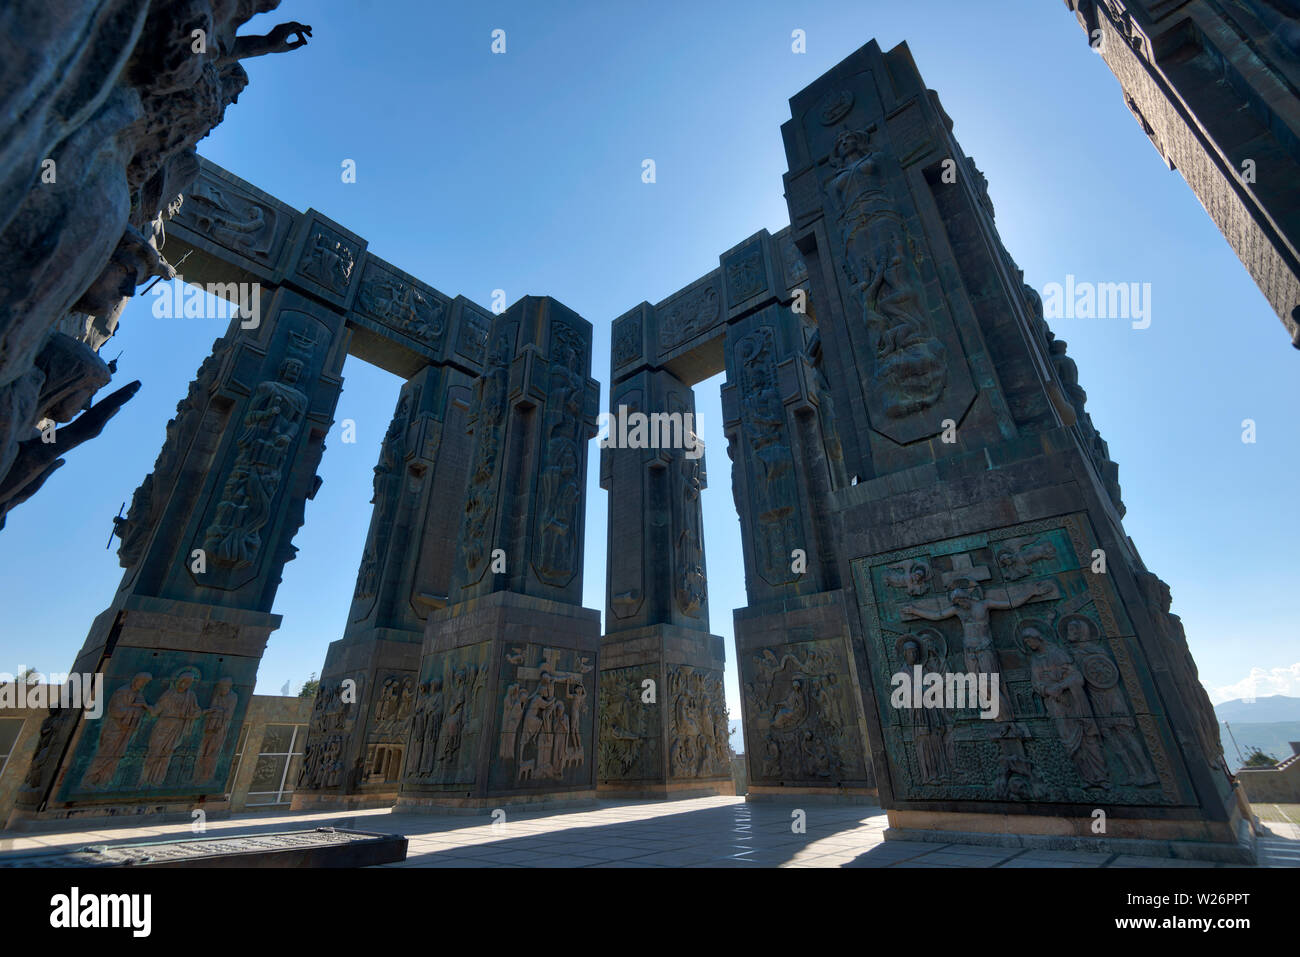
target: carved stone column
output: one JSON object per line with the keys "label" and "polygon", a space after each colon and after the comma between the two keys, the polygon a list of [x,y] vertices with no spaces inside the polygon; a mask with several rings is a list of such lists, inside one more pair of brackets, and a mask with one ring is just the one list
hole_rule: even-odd
{"label": "carved stone column", "polygon": [[397,807],[412,810],[580,800],[595,795],[594,710],[600,630],[598,613],[581,607],[583,530],[587,444],[594,435],[599,388],[590,377],[591,325],[551,298],[525,297],[492,321],[483,374],[475,383],[468,422],[473,438],[448,608],[430,614],[426,629],[410,738],[407,763]]}
{"label": "carved stone column", "polygon": [[220,809],[231,759],[267,638],[281,620],[270,612],[284,564],[295,555],[292,539],[303,520],[305,504],[320,484],[316,472],[342,383],[340,374],[348,339],[342,316],[287,289],[263,292],[259,325],[246,329],[237,317],[201,368],[168,427],[167,440],[152,472],[136,492],[128,518],[119,524],[124,578],[110,607],[97,618],[72,671],[103,672],[107,699],[103,716],[92,720],[70,711],[61,712],[44,760],[34,763],[15,815],[69,816],[190,807],[199,802]]}
{"label": "carved stone column", "polygon": [[[800,793],[802,800],[865,800],[874,797],[872,770],[868,761],[845,612],[840,592],[837,543],[830,523],[833,493],[847,484],[835,405],[824,375],[815,323],[786,304],[770,301],[730,323],[726,340],[727,383],[723,390],[723,414],[732,465],[732,485],[741,526],[749,606],[735,611],[734,623],[741,682],[750,800]],[[754,253],[741,247],[732,260]]]}
{"label": "carved stone column", "polygon": [[[600,789],[638,797],[735,793],[731,773],[728,714],[723,687],[724,639],[710,633],[700,494],[708,482],[703,446],[694,435],[694,391],[669,371],[640,365],[612,386],[610,430],[601,453],[601,485],[609,494],[606,633],[601,646],[598,778]],[[655,323],[654,309],[646,304],[634,316],[637,325]],[[615,328],[623,328],[633,317],[624,317]]]}
{"label": "carved stone column", "polygon": [[[1251,839],[1223,762],[1213,713],[1202,692],[1164,585],[1146,569],[1123,528],[1115,469],[1085,411],[1077,377],[998,237],[984,177],[952,136],[952,122],[921,78],[905,45],[885,53],[873,41],[791,99],[792,119],[783,126],[789,168],[785,183],[793,238],[805,261],[849,473],[858,481],[831,494],[831,515],[840,600],[848,612],[854,666],[846,673],[859,683],[880,798],[890,817],[888,837],[1032,846],[1048,833],[1082,848],[1235,861],[1252,859]],[[799,587],[779,580],[778,556],[810,530],[795,523],[799,511],[773,512],[789,493],[768,493],[758,484],[746,488],[759,513],[779,516],[767,533],[780,545],[758,554],[759,590]],[[895,676],[919,674],[985,681],[989,701],[900,702]],[[826,670],[820,661],[772,656],[745,690],[751,703],[782,698],[766,684]],[[783,396],[796,391],[762,367],[762,344],[752,339],[734,355]],[[739,419],[750,401],[768,450],[772,400],[742,384]],[[757,450],[743,480],[765,475],[780,488],[775,453]],[[768,715],[774,727],[801,706],[803,681]],[[765,752],[750,735],[751,769]],[[1104,811],[1104,837],[1093,829]]]}
{"label": "carved stone column", "polygon": [[471,441],[465,430],[474,378],[452,366],[429,366],[403,386],[374,471],[374,508],[343,638],[329,645],[294,800],[294,808],[380,806],[394,803],[404,764],[419,762],[418,754],[405,754],[417,697],[421,642],[429,613],[446,605],[460,515],[450,504],[463,498]]}

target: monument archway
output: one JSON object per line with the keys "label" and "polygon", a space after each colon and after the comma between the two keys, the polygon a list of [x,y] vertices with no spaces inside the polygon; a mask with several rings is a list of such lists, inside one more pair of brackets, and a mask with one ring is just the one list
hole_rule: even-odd
{"label": "monument archway", "polygon": [[[68,710],[51,715],[37,760],[19,798],[17,814],[51,816],[126,812],[138,806],[218,805],[265,643],[281,619],[270,612],[284,564],[296,553],[291,543],[319,483],[316,473],[342,385],[342,361],[352,354],[405,379],[375,472],[375,509],[343,638],[331,645],[321,685],[351,675],[367,711],[343,746],[314,715],[308,756],[339,752],[329,775],[354,783],[379,748],[401,749],[405,738],[375,694],[415,670],[427,612],[444,601],[456,530],[450,514],[432,503],[462,495],[467,456],[464,419],[474,381],[481,371],[490,313],[462,297],[451,298],[367,252],[364,240],[314,210],[301,213],[205,160],[198,179],[168,227],[169,255],[185,261],[184,280],[243,307],[200,368],[168,427],[163,451],[116,526],[124,577],[110,607],[96,619],[73,670],[104,673],[108,707],[103,722],[88,722]],[[138,732],[145,703],[157,713],[148,734]],[[323,781],[316,758],[308,786]]]}
{"label": "monument archway", "polygon": [[[952,123],[902,44],[887,53],[871,42],[796,95],[786,125],[788,230],[756,234],[720,256],[719,267],[657,305],[642,303],[613,322],[610,411],[694,412],[693,385],[724,369],[723,415],[743,544],[748,605],[734,614],[752,800],[880,797],[896,837],[1033,844],[1044,833],[1093,842],[1094,810],[1106,809],[1110,843],[1142,837],[1142,849],[1231,861],[1251,858],[1213,715],[1164,584],[1146,568],[1125,532],[1117,469],[1086,410],[1077,372],[998,234],[984,176],[952,136]],[[525,297],[497,316],[440,293],[365,252],[365,242],[311,209],[302,215],[209,165],[172,233],[197,251],[190,281],[241,274],[260,284],[258,323],[233,322],[179,407],[162,454],[121,526],[124,583],[92,629],[75,671],[103,671],[111,698],[104,724],[53,716],[19,807],[52,816],[143,805],[190,806],[218,794],[265,641],[279,621],[269,609],[309,497],[349,351],[407,378],[376,469],[374,513],[345,635],[330,648],[296,806],[393,801],[405,809],[479,808],[587,799],[604,790],[662,795],[726,791],[722,640],[710,633],[699,499],[708,471],[686,448],[607,447],[599,464],[610,507],[605,634],[581,600],[586,457],[599,406],[590,323],[550,298]],[[891,692],[908,673],[997,680],[995,714],[947,703],[931,708],[900,704]],[[453,519],[431,506],[437,488],[464,505]],[[155,718],[144,735],[135,716],[146,703]]]}

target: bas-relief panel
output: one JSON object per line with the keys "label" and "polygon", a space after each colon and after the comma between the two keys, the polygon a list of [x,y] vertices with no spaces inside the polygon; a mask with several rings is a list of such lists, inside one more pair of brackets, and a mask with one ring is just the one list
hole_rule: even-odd
{"label": "bas-relief panel", "polygon": [[434,292],[414,282],[376,260],[370,259],[365,266],[354,308],[360,314],[409,337],[432,350],[440,346],[447,324],[449,304]]}
{"label": "bas-relief panel", "polygon": [[597,780],[655,780],[662,774],[662,711],[658,702],[647,702],[644,697],[647,692],[645,680],[657,681],[657,669],[643,665],[601,671],[600,683]]}
{"label": "bas-relief panel", "polygon": [[289,506],[284,494],[292,485],[293,470],[311,432],[306,419],[328,397],[332,406],[334,386],[319,379],[333,340],[329,326],[304,312],[286,308],[277,315],[274,338],[266,354],[247,348],[239,354],[232,378],[246,375],[251,394],[228,429],[232,437],[226,456],[222,484],[204,506],[202,530],[190,548],[203,548],[208,566],[203,574],[188,570],[197,586],[235,589],[257,577],[266,562],[292,559],[295,550],[284,540],[278,549],[264,548]]}
{"label": "bas-relief panel", "polygon": [[144,799],[224,790],[237,737],[255,681],[257,661],[249,658],[127,648],[116,649],[105,674],[103,715],[98,719],[85,719],[77,749],[59,796],[60,801],[112,798],[118,795]]}
{"label": "bas-relief panel", "polygon": [[[1169,738],[1156,732],[1154,693],[1132,631],[1107,575],[1091,571],[1093,538],[1084,515],[1032,523],[853,562],[876,696],[893,772],[895,793],[900,800],[1004,800],[1141,805],[1182,803],[1169,758]],[[919,667],[922,675],[998,675],[997,717],[981,718],[979,708],[893,707],[894,674],[914,674]]]}
{"label": "bas-relief panel", "polygon": [[739,374],[740,461],[734,464],[747,470],[747,503],[737,499],[738,509],[752,521],[753,552],[758,574],[771,586],[792,582],[798,577],[791,560],[794,549],[806,547],[801,523],[793,454],[778,375],[775,336],[772,326],[762,325],[737,340],[734,348]]}
{"label": "bas-relief panel", "polygon": [[417,699],[416,690],[417,686],[416,675],[411,672],[402,671],[386,673],[376,679],[376,690],[367,738],[367,744],[406,744],[415,703]]}
{"label": "bas-relief panel", "polygon": [[485,720],[490,718],[486,711],[486,688],[489,666],[487,659],[491,643],[478,643],[430,656],[423,663],[419,686],[410,717],[410,733],[405,758],[405,780],[416,786],[473,785],[476,775],[476,758]]}
{"label": "bas-relief panel", "polygon": [[309,725],[303,763],[297,782],[298,789],[312,790],[337,787],[347,783],[348,769],[345,764],[349,750],[348,743],[355,730],[364,700],[366,682],[363,674],[358,673],[321,681]]}
{"label": "bas-relief panel", "polygon": [[404,496],[418,496],[418,483],[407,481],[408,438],[414,405],[411,393],[403,391],[381,446],[379,460],[373,469],[372,519],[353,595],[356,606],[353,621],[363,620],[373,608],[377,597],[384,564],[388,559],[394,532],[395,516]]}
{"label": "bas-relief panel", "polygon": [[865,760],[858,743],[854,694],[842,638],[800,640],[796,632],[789,642],[762,647],[740,656],[741,676],[744,688],[750,772],[755,783],[780,782],[834,783],[843,780],[859,780],[866,776]]}
{"label": "bas-relief panel", "polygon": [[491,323],[488,317],[477,312],[467,306],[463,306],[456,345],[456,352],[476,365],[481,365],[485,359]]}
{"label": "bas-relief panel", "polygon": [[721,315],[721,301],[715,279],[687,291],[677,298],[656,308],[659,326],[660,350],[661,355],[688,341],[706,330],[718,321]]}
{"label": "bas-relief panel", "polygon": [[460,532],[458,556],[465,569],[465,582],[472,584],[480,579],[486,571],[496,515],[497,494],[510,387],[510,376],[517,326],[512,324],[499,329],[484,365],[483,373],[474,383],[474,397],[470,415],[474,434],[472,457],[468,476],[465,512]]}
{"label": "bas-relief panel", "polygon": [[669,764],[669,776],[675,778],[692,778],[730,776],[729,724],[721,673],[681,665],[669,667],[667,675],[667,705]]}
{"label": "bas-relief panel", "polygon": [[[873,429],[899,444],[938,433],[944,418],[960,419],[976,393],[947,306],[934,296],[935,254],[920,227],[904,167],[916,153],[911,143],[896,143],[874,93],[865,95],[831,84],[819,103],[802,115],[804,134],[817,171],[821,194],[815,201],[823,208],[834,262]],[[851,79],[848,85],[870,91],[873,81],[869,71]],[[897,132],[905,139],[912,137],[904,123]]]}
{"label": "bas-relief panel", "polygon": [[627,365],[640,356],[642,349],[642,323],[640,309],[617,319],[613,325],[612,346],[613,368],[619,369]]}
{"label": "bas-relief panel", "polygon": [[494,790],[548,789],[589,784],[592,774],[594,717],[591,706],[596,680],[593,661],[579,650],[550,648],[539,644],[507,645],[503,655],[499,687],[503,689],[497,705],[500,720],[491,764],[490,787]]}
{"label": "bas-relief panel", "polygon": [[232,183],[209,174],[203,174],[186,197],[177,218],[177,222],[231,251],[272,268],[283,244],[292,217],[274,206],[259,200]]}
{"label": "bas-relief panel", "polygon": [[298,275],[313,281],[327,291],[340,296],[345,294],[353,277],[359,252],[355,243],[322,222],[314,221],[297,267]]}
{"label": "bas-relief panel", "polygon": [[587,395],[586,362],[586,342],[582,331],[565,323],[555,322],[552,327],[547,377],[547,396],[540,470],[535,503],[536,530],[531,564],[539,579],[546,584],[562,587],[568,584],[578,572],[581,552],[578,538],[581,516],[583,467],[585,454],[584,411]]}

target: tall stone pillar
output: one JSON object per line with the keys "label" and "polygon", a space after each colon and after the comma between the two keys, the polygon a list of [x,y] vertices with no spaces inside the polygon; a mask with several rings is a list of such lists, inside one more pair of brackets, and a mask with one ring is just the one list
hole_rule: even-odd
{"label": "tall stone pillar", "polygon": [[[895,837],[1030,846],[1041,843],[1222,860],[1250,860],[1250,833],[1222,759],[1215,720],[1163,584],[1147,569],[1124,530],[1116,471],[1085,409],[1077,369],[1045,324],[1037,301],[998,237],[984,177],[957,143],[936,94],[927,89],[905,45],[885,53],[871,42],[795,96],[783,131],[789,165],[786,183],[792,237],[805,262],[849,473],[858,481],[832,494],[835,559],[878,786]],[[940,677],[949,694],[939,702],[903,699],[897,677],[919,676]],[[985,682],[983,698],[957,697],[958,683]],[[776,524],[782,549],[796,538],[793,524]]]}
{"label": "tall stone pillar", "polygon": [[551,298],[525,297],[491,322],[483,375],[476,381],[467,425],[473,434],[466,491],[447,608],[430,614],[426,628],[398,808],[410,810],[493,807],[505,804],[588,800],[595,792],[594,711],[600,631],[598,612],[581,607],[585,480],[588,441],[594,436],[600,388],[590,376],[591,325]]}
{"label": "tall stone pillar", "polygon": [[95,621],[72,671],[104,674],[103,717],[89,718],[71,709],[54,712],[42,750],[19,797],[17,816],[66,817],[187,808],[199,804],[220,808],[233,752],[266,641],[281,619],[270,612],[284,564],[295,555],[292,539],[319,484],[316,472],[342,383],[340,376],[348,339],[342,315],[286,288],[261,292],[260,322],[252,329],[238,316],[202,366],[167,429],[167,439],[152,472],[135,493],[127,519],[119,521],[119,555],[126,572],[112,604]]}
{"label": "tall stone pillar", "polygon": [[800,309],[809,304],[802,295],[791,297],[771,266],[781,243],[763,233],[723,256],[723,272],[734,279],[746,274],[764,277],[764,288],[751,307],[728,324],[725,344],[727,381],[723,390],[723,414],[732,465],[732,485],[741,524],[748,606],[733,613],[741,682],[750,800],[799,795],[801,800],[867,800],[875,795],[840,585],[839,554],[831,522],[832,496],[848,483],[836,404],[825,376],[815,314]]}
{"label": "tall stone pillar", "polygon": [[[710,634],[700,494],[708,482],[703,447],[694,434],[695,410],[693,390],[670,372],[638,363],[612,385],[610,434],[601,451],[601,485],[609,494],[606,631],[601,648],[598,781],[601,790],[639,796],[734,793],[731,772],[728,716],[723,685],[725,654],[721,637]],[[631,322],[640,330],[655,325],[654,308],[646,304],[615,323],[616,337]]]}
{"label": "tall stone pillar", "polygon": [[396,799],[416,697],[421,646],[429,613],[446,605],[459,527],[459,511],[452,504],[463,498],[471,444],[465,428],[474,381],[466,371],[449,366],[429,366],[403,385],[374,470],[374,509],[343,637],[329,645],[293,803],[295,808],[391,805]]}

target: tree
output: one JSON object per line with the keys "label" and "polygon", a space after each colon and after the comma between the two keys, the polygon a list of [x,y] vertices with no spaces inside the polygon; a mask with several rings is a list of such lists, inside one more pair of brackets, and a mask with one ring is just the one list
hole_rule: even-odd
{"label": "tree", "polygon": [[315,698],[319,691],[320,686],[320,682],[314,671],[302,686],[298,696],[301,698]]}
{"label": "tree", "polygon": [[1246,767],[1271,767],[1277,764],[1276,758],[1257,747],[1247,746],[1248,755],[1243,766]]}
{"label": "tree", "polygon": [[17,680],[19,684],[32,685],[39,684],[41,680],[40,674],[33,667],[26,667],[19,676]]}

